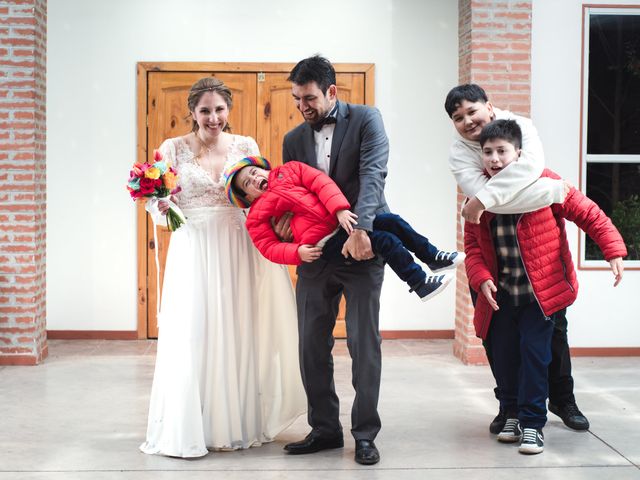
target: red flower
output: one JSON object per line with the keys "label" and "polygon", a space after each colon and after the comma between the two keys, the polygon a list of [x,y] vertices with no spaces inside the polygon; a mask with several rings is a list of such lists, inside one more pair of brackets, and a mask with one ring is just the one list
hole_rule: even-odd
{"label": "red flower", "polygon": [[132,188],[128,187],[127,188],[128,192],[129,191],[131,197],[135,200],[144,196],[143,195],[140,191],[141,190],[133,190]]}
{"label": "red flower", "polygon": [[140,191],[142,195],[147,195],[152,194],[155,190],[155,188],[156,180],[151,179],[147,178],[142,178],[140,181]]}
{"label": "red flower", "polygon": [[162,155],[159,150],[155,149],[153,153],[154,162],[161,161],[162,159]]}

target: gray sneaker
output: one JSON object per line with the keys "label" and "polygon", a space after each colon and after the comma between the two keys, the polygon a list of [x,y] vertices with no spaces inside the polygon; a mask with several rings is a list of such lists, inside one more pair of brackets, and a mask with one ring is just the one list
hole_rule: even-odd
{"label": "gray sneaker", "polygon": [[508,418],[501,432],[497,436],[497,440],[501,442],[508,443],[514,443],[520,441],[522,437],[522,432],[518,418]]}
{"label": "gray sneaker", "polygon": [[519,448],[519,452],[525,454],[538,454],[543,452],[544,448],[544,437],[541,429],[532,428],[524,427],[523,432],[522,441]]}

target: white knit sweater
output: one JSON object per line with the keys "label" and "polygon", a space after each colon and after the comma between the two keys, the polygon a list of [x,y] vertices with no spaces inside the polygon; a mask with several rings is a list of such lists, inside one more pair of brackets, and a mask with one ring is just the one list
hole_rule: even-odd
{"label": "white knit sweater", "polygon": [[476,196],[488,210],[497,214],[507,214],[531,212],[555,203],[564,202],[564,190],[563,181],[540,177],[544,167],[544,153],[537,131],[530,120],[507,111],[494,108],[495,118],[515,120],[521,128],[523,136],[521,157],[493,177],[487,177],[484,173],[481,148],[479,142],[466,140],[456,130],[450,150],[449,165],[458,185],[469,198]]}

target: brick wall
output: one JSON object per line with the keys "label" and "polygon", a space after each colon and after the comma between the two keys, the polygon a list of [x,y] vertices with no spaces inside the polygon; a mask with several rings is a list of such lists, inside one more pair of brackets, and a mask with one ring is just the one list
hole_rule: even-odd
{"label": "brick wall", "polygon": [[[520,1],[459,0],[459,83],[477,83],[485,89],[491,102],[498,107],[528,117],[530,113],[531,27],[531,2]],[[470,299],[466,275],[459,268],[456,289],[456,310],[454,354],[465,363],[476,364],[486,363],[486,358],[480,340],[476,338],[473,326],[473,309]],[[457,233],[458,249],[463,248],[461,227],[458,223]],[[458,190],[458,212],[465,197]]]}
{"label": "brick wall", "polygon": [[12,0],[0,3],[0,53],[3,60],[0,66],[0,364],[37,364],[47,356],[46,323],[45,249],[46,245],[46,107],[46,0]]}

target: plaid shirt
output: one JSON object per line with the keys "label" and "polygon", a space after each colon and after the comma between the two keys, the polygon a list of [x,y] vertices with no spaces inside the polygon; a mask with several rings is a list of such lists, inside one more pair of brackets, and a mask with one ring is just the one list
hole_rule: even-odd
{"label": "plaid shirt", "polygon": [[536,301],[534,293],[523,264],[518,244],[516,226],[521,214],[504,214],[495,216],[491,223],[491,227],[498,263],[498,286],[509,293],[513,306],[520,306]]}

